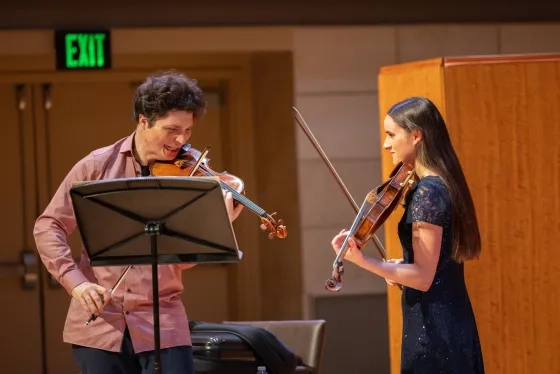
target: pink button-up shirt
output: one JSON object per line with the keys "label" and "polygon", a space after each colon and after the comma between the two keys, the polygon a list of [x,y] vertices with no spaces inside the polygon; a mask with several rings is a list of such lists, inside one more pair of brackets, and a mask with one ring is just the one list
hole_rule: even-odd
{"label": "pink button-up shirt", "polygon": [[[34,232],[37,249],[44,264],[48,270],[65,289],[70,294],[73,288],[86,281],[97,283],[110,290],[126,266],[110,267],[91,267],[85,249],[82,247],[80,265],[76,264],[72,257],[66,238],[76,227],[69,190],[77,181],[98,180],[140,176],[140,166],[134,158],[132,152],[134,133],[112,145],[93,151],[74,166],[62,183],[44,212],[36,221]],[[84,325],[91,315],[72,297],[66,320],[63,335],[64,342],[116,352],[120,351],[121,344],[125,327],[128,326],[134,349],[137,353],[154,349],[152,287],[151,265],[132,267],[118,287],[112,294],[112,298],[98,318],[87,326]],[[159,279],[160,338],[161,349],[181,345],[191,345],[191,341],[187,317],[180,295],[183,289],[181,274],[182,270],[195,266],[192,264],[158,265]]]}

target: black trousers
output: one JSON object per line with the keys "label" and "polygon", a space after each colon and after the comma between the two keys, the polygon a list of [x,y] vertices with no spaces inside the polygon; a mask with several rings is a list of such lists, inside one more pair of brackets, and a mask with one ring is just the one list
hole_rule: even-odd
{"label": "black trousers", "polygon": [[[133,347],[128,329],[126,328],[121,347],[120,353],[73,345],[73,356],[80,369],[80,374],[150,374],[154,373],[154,367],[155,355],[154,351],[135,353]],[[161,373],[170,374],[194,374],[194,367],[192,349],[190,346],[180,346],[161,350]]]}

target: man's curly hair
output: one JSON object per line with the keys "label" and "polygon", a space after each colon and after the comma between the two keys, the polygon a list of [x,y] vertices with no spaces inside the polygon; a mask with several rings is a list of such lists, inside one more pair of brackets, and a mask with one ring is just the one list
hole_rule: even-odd
{"label": "man's curly hair", "polygon": [[151,127],[157,120],[163,118],[170,112],[175,111],[184,111],[192,113],[195,119],[203,117],[206,111],[206,102],[204,101],[203,92],[199,86],[197,81],[189,78],[183,74],[175,71],[165,71],[156,73],[151,75],[141,84],[137,88],[134,95],[133,104],[133,120],[138,123],[140,114],[144,115],[148,120]]}

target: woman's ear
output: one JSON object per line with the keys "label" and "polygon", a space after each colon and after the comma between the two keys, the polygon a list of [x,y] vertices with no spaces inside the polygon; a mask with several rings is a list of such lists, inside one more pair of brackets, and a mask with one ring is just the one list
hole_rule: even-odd
{"label": "woman's ear", "polygon": [[420,142],[423,138],[423,135],[421,130],[419,129],[415,129],[413,130],[412,130],[411,134],[413,142],[413,146],[414,144],[415,146],[420,143]]}

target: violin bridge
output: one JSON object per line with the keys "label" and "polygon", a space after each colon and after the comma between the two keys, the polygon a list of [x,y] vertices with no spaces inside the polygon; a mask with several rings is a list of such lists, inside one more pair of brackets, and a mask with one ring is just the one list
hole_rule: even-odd
{"label": "violin bridge", "polygon": [[187,161],[185,160],[177,160],[173,163],[175,163],[175,165],[181,169],[183,169],[187,167]]}

